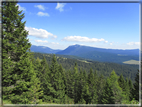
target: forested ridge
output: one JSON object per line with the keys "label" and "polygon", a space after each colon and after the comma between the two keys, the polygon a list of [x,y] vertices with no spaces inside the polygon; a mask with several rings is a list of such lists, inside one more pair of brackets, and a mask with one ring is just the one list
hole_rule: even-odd
{"label": "forested ridge", "polygon": [[[114,63],[102,62],[86,60],[81,59],[81,57],[78,61],[78,57],[72,56],[65,55],[67,56],[61,55],[56,55],[57,62],[62,65],[65,70],[73,70],[75,61],[78,65],[78,70],[86,70],[87,74],[89,71],[91,67],[94,71],[96,71],[99,76],[102,74],[103,74],[105,78],[109,76],[112,70],[115,70],[116,74],[119,76],[122,74],[125,79],[128,78],[130,78],[134,84],[135,78],[136,73],[138,68],[139,70],[139,66],[137,65],[120,64]],[[51,64],[51,59],[52,61],[53,54],[47,54],[32,52],[33,56],[34,54],[34,58],[40,57],[39,58],[39,59],[43,59],[45,57],[46,60],[49,65]]]}
{"label": "forested ridge", "polygon": [[[24,19],[24,14],[20,11],[18,9],[17,3],[2,2],[2,25],[3,23],[2,30],[2,99],[4,104],[6,102],[12,104],[138,104],[139,98],[139,71],[134,71],[137,72],[134,83],[131,82],[133,81],[129,78],[124,79],[123,75],[118,76],[115,71],[116,70],[111,70],[109,76],[105,79],[102,72],[99,76],[97,71],[91,67],[87,73],[85,69],[79,69],[77,61],[71,69],[65,69],[62,65],[58,63],[57,58],[54,54],[51,58],[50,63],[46,62],[49,61],[44,57],[40,59],[37,56],[36,60],[30,51],[31,44],[27,38],[28,32],[24,29],[26,22],[22,22],[23,17]],[[29,50],[29,52],[26,51]]]}

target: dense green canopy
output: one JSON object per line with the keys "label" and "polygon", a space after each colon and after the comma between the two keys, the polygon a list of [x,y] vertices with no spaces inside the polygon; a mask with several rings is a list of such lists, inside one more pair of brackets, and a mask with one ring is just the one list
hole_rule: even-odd
{"label": "dense green canopy", "polygon": [[[38,58],[42,56],[35,58],[29,50],[31,46],[28,39],[27,40],[28,31],[24,30],[26,22],[22,22],[23,17],[24,19],[24,14],[20,11],[18,9],[17,3],[6,2],[2,2],[2,35],[2,87],[3,101],[8,101],[13,104],[56,104],[113,104],[134,103],[138,103],[139,97],[139,73],[137,73],[134,85],[130,78],[125,80],[122,75],[118,76],[115,70],[111,70],[107,65],[103,64],[93,63],[93,67],[89,62],[89,65],[76,62],[72,66],[70,65],[72,62],[71,58],[65,63],[70,62],[68,63],[67,68],[64,67],[66,64],[59,64],[56,55],[50,56],[51,59],[49,64],[46,57]],[[107,68],[102,70],[107,72],[102,72],[98,75],[99,71],[105,67]],[[112,66],[117,66],[116,64],[112,64]],[[72,69],[66,69],[70,66]],[[127,72],[124,76],[126,77]],[[82,66],[82,69],[79,67]],[[88,66],[91,65],[92,67]],[[130,75],[127,76],[130,77]],[[135,100],[132,99],[135,98]]]}

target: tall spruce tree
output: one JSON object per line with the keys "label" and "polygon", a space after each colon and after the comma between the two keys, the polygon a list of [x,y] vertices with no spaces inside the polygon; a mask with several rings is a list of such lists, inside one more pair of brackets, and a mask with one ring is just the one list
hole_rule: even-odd
{"label": "tall spruce tree", "polygon": [[115,98],[114,100],[116,104],[120,104],[123,99],[122,90],[123,89],[119,86],[118,81],[118,77],[115,72],[114,70],[113,70],[110,75],[109,80],[110,78],[110,84],[112,88],[113,93]]}
{"label": "tall spruce tree", "polygon": [[108,77],[103,91],[103,92],[101,96],[101,102],[99,103],[106,104],[114,104],[115,102],[114,94],[113,91],[111,83],[109,78]]}
{"label": "tall spruce tree", "polygon": [[57,56],[53,55],[52,62],[50,69],[50,73],[49,78],[50,76],[50,82],[52,86],[55,90],[55,94],[54,92],[52,96],[53,96],[54,103],[55,102],[59,104],[59,103],[63,103],[65,98],[65,87],[63,79],[62,81],[63,76],[62,78],[62,73],[61,72],[63,71],[59,71],[59,66],[57,62],[56,57]]}
{"label": "tall spruce tree", "polygon": [[133,94],[132,93],[133,89],[133,85],[131,79],[129,79],[129,84],[130,94],[129,96],[130,102],[133,98]]}
{"label": "tall spruce tree", "polygon": [[67,90],[66,88],[67,92],[67,95],[71,98],[73,98],[73,94],[74,90],[73,82],[72,73],[70,69],[69,72],[68,70],[66,74],[67,80],[66,84],[67,82],[66,86]]}
{"label": "tall spruce tree", "polygon": [[121,74],[118,80],[119,85],[122,89],[124,92],[125,86],[125,80],[122,74]]}
{"label": "tall spruce tree", "polygon": [[63,96],[62,103],[66,104],[64,103],[66,103],[65,99],[66,101],[65,97],[66,89],[66,79],[65,72],[61,64],[59,66],[59,70],[61,81],[62,92],[63,90],[62,94]]}
{"label": "tall spruce tree", "polygon": [[42,75],[41,71],[42,67],[41,65],[41,61],[38,56],[37,59],[35,61],[34,65],[34,69],[36,73],[38,78],[41,78],[41,73]]}
{"label": "tall spruce tree", "polygon": [[82,94],[84,101],[85,99],[86,104],[89,104],[91,97],[90,99],[91,96],[90,95],[88,82],[87,79],[88,81],[88,76],[86,71],[84,69],[83,71],[83,75],[84,79],[83,77],[84,83],[82,89]]}
{"label": "tall spruce tree", "polygon": [[106,82],[103,75],[101,74],[99,78],[98,77],[97,88],[97,93],[98,99],[98,103],[101,104],[102,103],[101,99],[103,98],[101,98],[102,96],[102,95],[104,88]]}
{"label": "tall spruce tree", "polygon": [[128,78],[126,78],[125,84],[124,87],[125,87],[124,90],[125,98],[128,102],[130,99],[129,100],[130,95],[130,91]]}
{"label": "tall spruce tree", "polygon": [[73,80],[72,78],[73,82],[74,90],[73,96],[75,104],[76,102],[77,104],[79,99],[78,96],[79,91],[78,88],[79,88],[78,85],[79,81],[78,80],[79,75],[78,70],[78,66],[76,62],[74,67],[73,74],[73,78],[72,76]]}
{"label": "tall spruce tree", "polygon": [[21,10],[20,12],[18,9],[17,3],[15,2],[12,3],[8,2],[2,2],[2,21],[3,25],[2,30],[2,49],[3,53],[2,58],[3,59],[2,76],[3,95],[3,99],[11,99],[11,102],[16,104],[21,103],[25,104],[36,103],[40,102],[39,97],[40,96],[42,95],[42,92],[40,88],[40,82],[36,75],[34,71],[32,62],[28,59],[30,59],[30,53],[26,51],[30,48],[31,44],[30,45],[28,38],[27,40],[28,31],[27,31],[24,29],[25,25],[26,22],[22,22],[23,17],[24,19],[24,13],[23,15]]}
{"label": "tall spruce tree", "polygon": [[135,100],[139,101],[139,69],[135,77],[135,83],[132,85],[134,86],[133,93],[133,98],[135,98]]}
{"label": "tall spruce tree", "polygon": [[51,94],[52,96],[52,93],[55,93],[55,91],[53,87],[51,86],[50,82],[49,73],[50,73],[48,64],[47,63],[45,58],[45,56],[41,62],[41,67],[39,68],[41,68],[38,73],[40,74],[39,77],[41,83],[41,87],[43,91],[44,95],[40,98],[42,98],[44,102],[49,102],[52,98]]}
{"label": "tall spruce tree", "polygon": [[83,94],[82,96],[82,91],[84,84],[84,78],[83,80],[84,76],[83,78],[83,72],[81,68],[79,75],[79,83],[78,88],[79,86],[78,91],[79,91],[78,96],[78,101],[79,99],[78,103],[81,104],[86,103],[85,101],[84,103]]}
{"label": "tall spruce tree", "polygon": [[98,97],[97,99],[97,94],[96,81],[97,83],[96,78],[95,79],[96,75],[95,76],[94,78],[94,74],[92,69],[91,67],[90,72],[88,75],[88,83],[89,87],[90,97],[91,98],[89,102],[90,103],[97,104],[98,99],[97,101]]}

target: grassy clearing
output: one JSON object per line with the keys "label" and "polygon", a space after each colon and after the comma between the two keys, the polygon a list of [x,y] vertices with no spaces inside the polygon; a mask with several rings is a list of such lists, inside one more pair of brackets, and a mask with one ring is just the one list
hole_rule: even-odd
{"label": "grassy clearing", "polygon": [[132,64],[139,65],[139,61],[135,60],[128,60],[130,61],[125,61],[122,63],[128,64]]}
{"label": "grassy clearing", "polygon": [[92,63],[85,60],[79,60],[79,61],[87,63]]}

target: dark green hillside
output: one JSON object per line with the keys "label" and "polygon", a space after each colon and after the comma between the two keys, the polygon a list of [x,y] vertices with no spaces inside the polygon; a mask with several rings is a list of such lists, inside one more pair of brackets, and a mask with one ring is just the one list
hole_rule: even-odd
{"label": "dark green hillside", "polygon": [[122,64],[124,61],[131,60],[139,60],[139,57],[137,56],[132,56],[128,55],[130,56],[121,55],[113,53],[105,52],[106,53],[102,52],[96,51],[90,51],[92,52],[88,52],[84,54],[82,54],[76,55],[81,57],[84,58],[91,60],[103,62],[111,62],[118,63]]}
{"label": "dark green hillside", "polygon": [[[81,70],[86,70],[88,73],[91,67],[92,69],[97,71],[98,75],[104,74],[103,75],[106,77],[108,77],[113,69],[114,69],[117,75],[120,75],[122,73],[125,79],[127,76],[127,78],[131,78],[133,82],[137,71],[138,68],[139,70],[139,66],[137,65],[128,65],[120,64],[112,63],[108,63],[93,61],[86,61],[80,58],[81,59],[76,59],[80,57],[71,56],[65,55],[67,56],[61,55],[56,55],[57,59],[57,62],[62,65],[65,70],[73,70],[74,66],[74,64],[76,61],[78,65],[78,69],[80,70],[83,69]],[[36,53],[32,53],[34,54],[34,58],[40,57],[38,58],[43,59],[44,55],[46,59],[48,64],[50,65],[51,63],[52,58],[53,54],[46,54]],[[68,56],[69,58],[65,58]],[[72,59],[70,58],[74,58],[75,59]]]}

